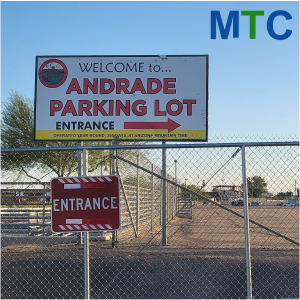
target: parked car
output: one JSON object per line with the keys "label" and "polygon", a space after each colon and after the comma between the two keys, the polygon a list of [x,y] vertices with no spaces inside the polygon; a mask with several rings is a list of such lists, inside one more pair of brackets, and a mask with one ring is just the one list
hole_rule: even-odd
{"label": "parked car", "polygon": [[294,205],[299,206],[299,203],[298,199],[297,201],[293,199],[288,199],[287,201],[282,204],[282,206],[296,206]]}
{"label": "parked car", "polygon": [[[244,201],[242,200],[239,200],[231,202],[231,205],[236,206],[244,206]],[[250,203],[248,203],[248,206],[250,206]]]}
{"label": "parked car", "polygon": [[253,201],[249,204],[251,204],[251,206],[258,206],[262,205],[262,202],[258,201]]}
{"label": "parked car", "polygon": [[295,206],[295,204],[293,203],[283,203],[282,206]]}

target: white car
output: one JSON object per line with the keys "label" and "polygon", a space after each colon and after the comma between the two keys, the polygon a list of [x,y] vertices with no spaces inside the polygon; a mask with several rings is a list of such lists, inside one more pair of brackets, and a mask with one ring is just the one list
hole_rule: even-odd
{"label": "white car", "polygon": [[283,206],[295,206],[295,204],[291,203],[283,203],[282,207]]}
{"label": "white car", "polygon": [[299,206],[299,200],[291,199],[289,199],[281,205],[286,206],[296,206],[294,205]]}

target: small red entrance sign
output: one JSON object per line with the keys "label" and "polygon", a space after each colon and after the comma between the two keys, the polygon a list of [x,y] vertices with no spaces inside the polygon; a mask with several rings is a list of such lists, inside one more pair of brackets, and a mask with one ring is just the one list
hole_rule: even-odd
{"label": "small red entrance sign", "polygon": [[119,178],[118,176],[107,175],[109,176],[99,176],[73,177],[55,178],[51,180],[51,197],[52,201],[51,220],[51,225],[52,231],[57,233],[76,232],[116,231],[120,229],[120,201]]}

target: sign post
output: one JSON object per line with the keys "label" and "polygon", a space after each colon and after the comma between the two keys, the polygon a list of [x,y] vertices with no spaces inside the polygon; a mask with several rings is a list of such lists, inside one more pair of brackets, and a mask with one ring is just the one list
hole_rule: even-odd
{"label": "sign post", "polygon": [[[78,156],[78,177],[81,177],[83,174],[82,166],[83,162],[83,152],[82,150],[78,150],[77,154]],[[83,237],[82,233],[78,233],[77,236],[77,244],[83,244]],[[78,143],[79,146],[83,146],[83,142],[81,141],[79,142]]]}
{"label": "sign post", "polygon": [[[89,270],[89,232],[84,232],[84,266],[85,286],[85,299],[90,299],[90,289]],[[88,175],[87,162],[88,157],[87,155],[87,151],[85,148],[83,151],[83,176],[87,176]]]}

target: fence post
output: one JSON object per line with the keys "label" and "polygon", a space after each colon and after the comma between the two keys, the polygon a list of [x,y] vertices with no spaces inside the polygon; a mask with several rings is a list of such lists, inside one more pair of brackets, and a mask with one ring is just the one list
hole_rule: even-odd
{"label": "fence post", "polygon": [[46,197],[46,183],[44,183],[43,186],[43,205],[42,220],[42,234],[44,237],[45,233],[45,213]]}
{"label": "fence post", "polygon": [[[82,158],[83,154],[82,150],[78,150],[77,156],[78,158],[78,175],[79,177],[82,176],[82,164],[83,160]],[[83,243],[83,236],[82,232],[81,232],[77,234],[77,239],[76,243],[82,245]],[[79,141],[81,142],[78,142],[78,146],[83,146],[83,141]]]}
{"label": "fence post", "polygon": [[[164,179],[160,180],[160,202],[159,206],[160,214],[160,221],[159,225],[162,225],[162,210],[163,194],[163,180]],[[161,169],[161,175],[163,178],[163,172]]]}
{"label": "fence post", "polygon": [[[111,166],[112,170],[111,171],[111,175],[116,175],[117,173],[116,163],[117,155],[116,151],[118,150],[114,149],[112,151],[112,162]],[[117,138],[114,138],[112,141],[112,145],[117,145],[118,143]]]}
{"label": "fence post", "polygon": [[[162,151],[162,175],[163,179],[162,198],[162,246],[166,246],[167,244],[167,229],[166,225],[167,219],[167,207],[166,183],[166,148],[163,148]],[[161,143],[164,145],[167,143],[164,141]]]}
{"label": "fence post", "polygon": [[152,232],[153,228],[153,205],[154,189],[154,177],[153,172],[154,174],[154,166],[152,163],[152,167],[151,182],[151,227],[150,229]]}
{"label": "fence post", "polygon": [[[166,222],[170,221],[169,220],[170,205],[169,198],[169,182],[166,182]],[[166,173],[166,179],[169,179],[169,177]]]}
{"label": "fence post", "polygon": [[[174,218],[176,214],[177,200],[177,189],[178,189],[177,185],[175,187],[173,186],[174,191],[173,206],[172,218]],[[175,183],[177,184],[177,180],[176,178]]]}
{"label": "fence post", "polygon": [[[84,232],[84,267],[85,287],[85,299],[90,299],[90,290],[89,271],[89,232]],[[83,176],[88,176],[88,159],[87,150],[85,149],[83,149]]]}
{"label": "fence post", "polygon": [[31,233],[30,227],[31,229],[30,224],[31,211],[30,213],[28,209],[27,211],[28,217],[28,236],[32,235],[31,234]]}
{"label": "fence post", "polygon": [[248,205],[248,197],[247,176],[247,172],[246,167],[247,169],[246,160],[246,148],[244,144],[242,147],[242,159],[243,181],[243,187],[244,209],[244,216],[245,238],[246,260],[246,264],[247,286],[247,299],[252,299],[252,285],[251,270],[251,266],[250,245],[249,226]]}
{"label": "fence post", "polygon": [[[117,168],[116,164],[117,158],[117,150],[115,149],[112,150],[111,171],[111,175],[117,175]],[[112,248],[118,247],[117,246],[117,231],[112,231]],[[115,137],[112,141],[112,145],[117,145],[118,143],[117,137]]]}
{"label": "fence post", "polygon": [[139,190],[140,183],[139,170],[140,158],[140,154],[138,151],[137,158],[137,166],[138,166],[137,170],[137,174],[136,191],[136,230],[138,236],[139,234],[139,203],[140,199]]}

